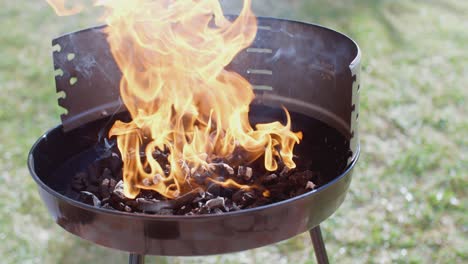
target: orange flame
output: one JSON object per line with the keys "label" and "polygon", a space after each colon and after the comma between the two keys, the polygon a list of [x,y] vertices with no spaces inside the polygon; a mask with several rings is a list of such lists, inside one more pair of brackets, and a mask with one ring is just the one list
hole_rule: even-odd
{"label": "orange flame", "polygon": [[[113,55],[123,75],[120,85],[121,96],[133,120],[129,123],[116,121],[109,133],[109,137],[116,136],[124,164],[124,194],[130,198],[135,198],[141,189],[151,189],[169,198],[175,198],[194,189],[190,179],[194,169],[204,168],[209,170],[211,159],[218,157],[229,157],[237,149],[243,149],[245,162],[251,162],[263,156],[265,168],[271,172],[278,168],[276,158],[280,157],[287,167],[294,168],[293,148],[302,138],[301,132],[295,133],[290,130],[291,122],[288,111],[286,126],[278,122],[256,125],[255,129],[250,125],[248,117],[249,106],[254,98],[252,86],[241,75],[224,69],[240,51],[250,46],[256,36],[257,22],[250,8],[251,0],[245,0],[240,15],[232,22],[225,18],[219,0],[130,0],[101,1],[95,5],[106,7],[108,12],[106,17],[108,40]],[[169,154],[167,158],[170,166],[168,171],[152,154],[157,150],[166,150]],[[153,180],[157,174],[157,180],[150,185],[144,183]],[[145,153],[145,160],[141,156],[141,152]],[[230,181],[230,185],[235,185],[235,181]]]}
{"label": "orange flame", "polygon": [[66,0],[46,0],[53,9],[58,16],[69,16],[77,14],[84,10],[84,6],[80,3],[76,3],[76,0],[72,7],[68,8],[65,5]]}

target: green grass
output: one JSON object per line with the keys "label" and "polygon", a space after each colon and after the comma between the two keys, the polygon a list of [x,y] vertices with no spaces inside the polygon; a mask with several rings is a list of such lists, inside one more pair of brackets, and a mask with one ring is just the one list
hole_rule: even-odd
{"label": "green grass", "polygon": [[[466,101],[468,97],[468,19],[468,2],[451,0],[415,1],[354,0],[344,1],[294,0],[287,4],[276,1],[256,0],[255,5],[260,15],[272,15],[272,9],[279,16],[313,22],[334,28],[351,36],[360,44],[363,55],[360,125],[362,153],[349,195],[339,211],[322,225],[330,257],[335,263],[468,263],[467,173],[468,167],[468,123]],[[0,11],[0,124],[0,254],[2,263],[125,263],[126,254],[95,246],[69,234],[53,223],[41,201],[26,167],[26,155],[35,139],[49,128],[59,123],[60,108],[56,106],[52,68],[50,39],[62,33],[93,25],[93,20],[84,14],[71,18],[57,18],[44,1],[3,1]],[[204,258],[148,258],[149,263],[290,263],[313,263],[309,238],[305,234],[278,244],[240,253]]]}

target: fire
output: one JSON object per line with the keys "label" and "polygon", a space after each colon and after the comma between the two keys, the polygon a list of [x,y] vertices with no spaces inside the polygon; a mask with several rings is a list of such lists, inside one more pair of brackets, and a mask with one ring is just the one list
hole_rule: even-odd
{"label": "fire", "polygon": [[82,4],[80,3],[77,4],[76,1],[72,7],[68,8],[64,5],[66,5],[66,0],[46,0],[53,8],[57,15],[62,16],[68,16],[80,13],[84,8]]}
{"label": "fire", "polygon": [[[249,82],[237,73],[224,69],[240,51],[250,46],[256,35],[257,21],[250,8],[251,0],[245,0],[240,15],[233,21],[225,19],[219,0],[132,0],[115,0],[111,1],[95,1],[95,5],[106,7],[105,22],[109,25],[106,31],[113,56],[123,74],[120,85],[121,97],[132,117],[131,123],[116,121],[109,133],[109,137],[116,137],[124,165],[123,172],[125,196],[135,198],[142,189],[151,189],[169,198],[175,198],[203,184],[197,183],[193,178],[195,174],[209,173],[210,182],[218,182],[213,177],[213,161],[220,158],[228,159],[241,150],[243,163],[247,164],[264,156],[264,167],[271,172],[278,168],[277,160],[281,159],[287,167],[294,169],[293,148],[302,138],[301,132],[292,133],[290,116],[286,109],[287,119],[286,125],[276,122],[251,126],[248,118],[249,106],[254,98],[254,92]],[[167,164],[163,164],[153,153],[168,152]],[[221,184],[245,188],[230,178]],[[64,1],[47,1],[58,3]]]}

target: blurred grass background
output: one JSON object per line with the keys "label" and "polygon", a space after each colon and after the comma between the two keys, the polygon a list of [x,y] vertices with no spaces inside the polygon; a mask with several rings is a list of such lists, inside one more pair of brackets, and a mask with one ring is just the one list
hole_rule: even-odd
{"label": "blurred grass background", "polygon": [[[322,225],[329,256],[334,263],[468,263],[467,173],[468,125],[466,101],[468,97],[468,1],[442,0],[352,0],[348,1],[300,0],[280,1],[256,0],[254,3],[256,14],[289,18],[317,23],[336,29],[354,38],[361,45],[363,60],[360,124],[362,155],[347,199],[337,213]],[[51,39],[60,34],[93,25],[95,20],[86,13],[70,18],[58,18],[44,1],[0,1],[0,125],[0,263],[126,263],[127,254],[96,246],[69,234],[52,222],[38,196],[35,185],[26,168],[26,156],[32,144],[43,132],[59,123],[60,110],[57,106],[51,58]],[[203,258],[177,258],[147,257],[149,263],[315,263],[309,237],[304,234],[278,244],[239,253]],[[225,1],[229,7],[233,2]]]}

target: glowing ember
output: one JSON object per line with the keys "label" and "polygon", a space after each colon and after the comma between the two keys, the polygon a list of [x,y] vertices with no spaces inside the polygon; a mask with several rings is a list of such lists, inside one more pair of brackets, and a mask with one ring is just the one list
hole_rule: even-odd
{"label": "glowing ember", "polygon": [[[263,157],[265,168],[271,172],[278,168],[277,160],[281,159],[288,168],[294,168],[293,148],[302,138],[301,132],[294,133],[290,129],[290,117],[285,109],[288,118],[286,126],[278,122],[256,125],[255,130],[250,124],[248,118],[249,106],[254,97],[251,85],[239,74],[224,69],[240,51],[248,47],[255,38],[257,27],[256,20],[250,8],[251,0],[245,0],[240,16],[233,23],[225,18],[218,0],[156,0],[122,0],[104,1],[94,1],[95,6],[104,6],[107,11],[105,22],[109,25],[106,29],[112,53],[123,75],[120,86],[121,96],[133,120],[129,123],[117,121],[109,132],[109,137],[116,136],[124,165],[124,195],[134,199],[142,189],[151,189],[169,198],[175,198],[201,186],[192,177],[197,172],[207,172],[216,176],[214,162],[220,159],[233,160],[234,153],[241,153],[242,161],[232,161],[247,164]],[[166,152],[169,168],[165,168],[153,155],[157,151]],[[65,14],[64,3],[59,0],[48,0],[59,14]],[[210,182],[241,188],[251,188],[239,184],[231,179],[221,183],[213,178]]]}

